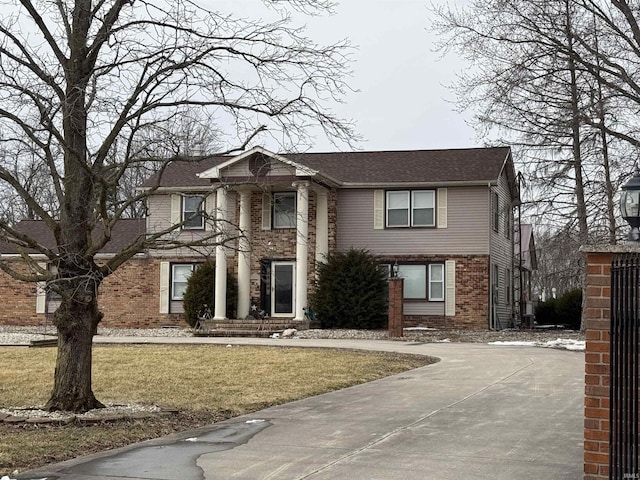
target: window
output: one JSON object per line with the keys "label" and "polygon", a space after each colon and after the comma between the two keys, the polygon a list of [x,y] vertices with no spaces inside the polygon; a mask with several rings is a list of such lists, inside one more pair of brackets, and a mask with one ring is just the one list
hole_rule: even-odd
{"label": "window", "polygon": [[429,301],[444,301],[444,264],[429,264]]}
{"label": "window", "polygon": [[435,226],[435,191],[429,190],[417,190],[415,191],[390,191],[386,192],[386,223],[387,227],[412,227]]}
{"label": "window", "polygon": [[507,239],[511,239],[512,237],[513,225],[513,216],[512,218],[513,213],[510,209],[506,209],[505,212],[505,235]]}
{"label": "window", "polygon": [[283,193],[273,193],[273,228],[296,228],[296,192],[285,192]]}
{"label": "window", "polygon": [[398,265],[398,276],[404,278],[404,288],[403,295],[405,299],[426,299],[426,265]]}
{"label": "window", "polygon": [[511,279],[511,271],[508,267],[505,271],[505,296],[506,302],[508,305],[511,301],[512,282]]}
{"label": "window", "polygon": [[412,191],[412,226],[435,226],[435,191]]}
{"label": "window", "polygon": [[492,200],[491,204],[492,210],[492,216],[493,230],[497,232],[499,231],[499,197],[497,192],[492,192]]}
{"label": "window", "polygon": [[404,279],[404,290],[403,294],[405,299],[426,299],[430,301],[444,301],[444,297],[445,287],[444,282],[445,278],[444,269],[444,264],[438,264],[420,265],[406,264],[398,266],[398,275]]}
{"label": "window", "polygon": [[184,196],[182,200],[182,215],[183,229],[204,229],[204,197],[199,195],[197,196]]}
{"label": "window", "polygon": [[497,264],[492,264],[492,280],[491,278],[492,285],[492,290],[493,304],[497,304],[499,300],[499,268]]}
{"label": "window", "polygon": [[194,264],[173,264],[171,274],[171,299],[174,300],[183,300],[182,299],[187,287],[187,282],[194,268]]}

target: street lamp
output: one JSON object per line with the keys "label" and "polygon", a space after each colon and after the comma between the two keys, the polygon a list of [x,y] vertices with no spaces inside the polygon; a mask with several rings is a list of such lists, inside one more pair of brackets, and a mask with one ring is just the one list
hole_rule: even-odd
{"label": "street lamp", "polygon": [[620,199],[620,207],[622,216],[629,224],[632,227],[628,237],[629,241],[640,242],[640,173],[636,173],[626,184],[621,187],[622,191]]}

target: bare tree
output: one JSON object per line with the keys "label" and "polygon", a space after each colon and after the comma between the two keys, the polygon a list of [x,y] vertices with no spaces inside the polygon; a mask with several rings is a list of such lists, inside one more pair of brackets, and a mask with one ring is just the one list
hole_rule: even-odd
{"label": "bare tree", "polygon": [[574,228],[581,244],[592,241],[596,235],[614,243],[616,239],[617,221],[613,212],[617,169],[630,164],[611,133],[628,124],[626,110],[621,110],[620,95],[611,89],[601,72],[607,69],[606,56],[612,52],[613,35],[604,35],[605,28],[592,12],[586,10],[582,1],[511,0],[507,1],[472,2],[466,10],[436,9],[439,17],[436,27],[443,35],[442,50],[453,49],[473,61],[476,68],[461,76],[455,88],[461,108],[476,108],[476,125],[484,135],[498,136],[499,141],[514,144],[537,203],[535,222],[552,223],[557,228]]}
{"label": "bare tree", "polygon": [[546,229],[542,229],[537,232],[536,241],[536,253],[538,269],[533,274],[533,289],[541,300],[543,295],[548,300],[554,291],[559,296],[582,285],[582,273],[579,261],[580,255],[578,251],[580,245],[577,237],[567,230],[554,231]]}
{"label": "bare tree", "polygon": [[[168,145],[182,145],[171,125],[184,112],[200,112],[191,118],[215,118],[228,134],[221,154],[241,150],[266,131],[280,138],[286,147],[305,143],[310,126],[320,126],[335,141],[349,141],[354,136],[350,125],[332,115],[326,103],[339,98],[346,88],[343,79],[347,71],[347,42],[320,47],[292,26],[286,11],[290,6],[316,14],[332,6],[327,2],[266,0],[283,14],[273,22],[253,22],[218,13],[190,0],[155,1],[139,0],[5,0],[0,2],[0,146],[3,153],[32,152],[46,171],[58,210],[51,210],[27,187],[3,157],[0,163],[0,183],[22,199],[34,216],[41,219],[56,239],[53,247],[17,231],[8,221],[0,221],[0,237],[17,245],[30,269],[25,272],[4,261],[1,268],[18,280],[50,282],[62,298],[53,320],[58,332],[58,351],[53,391],[46,407],[51,410],[83,411],[101,406],[91,389],[92,338],[102,317],[97,301],[97,290],[104,279],[135,254],[146,249],[170,247],[179,224],[154,234],[140,237],[100,265],[94,257],[110,239],[116,222],[135,204],[155,189],[124,198],[114,194],[130,172],[149,162],[149,156],[139,157],[140,149],[159,129],[167,132],[166,152],[185,153]],[[37,255],[45,257],[56,269],[46,271],[36,261]],[[225,240],[214,233],[200,241],[212,244]],[[161,172],[168,161],[165,157],[156,168]]]}

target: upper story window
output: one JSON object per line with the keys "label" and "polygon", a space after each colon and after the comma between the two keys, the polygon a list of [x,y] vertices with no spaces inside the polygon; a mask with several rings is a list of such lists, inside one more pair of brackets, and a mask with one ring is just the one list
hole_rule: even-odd
{"label": "upper story window", "polygon": [[182,215],[183,229],[204,229],[204,197],[200,195],[182,196]]}
{"label": "upper story window", "polygon": [[296,192],[280,192],[273,194],[273,228],[296,228]]}
{"label": "upper story window", "polygon": [[410,191],[390,191],[386,192],[386,227],[424,227],[435,226],[435,191],[431,190],[416,190]]}
{"label": "upper story window", "polygon": [[491,197],[492,199],[491,203],[492,211],[492,225],[495,232],[499,231],[500,207],[499,196],[497,192],[493,192]]}

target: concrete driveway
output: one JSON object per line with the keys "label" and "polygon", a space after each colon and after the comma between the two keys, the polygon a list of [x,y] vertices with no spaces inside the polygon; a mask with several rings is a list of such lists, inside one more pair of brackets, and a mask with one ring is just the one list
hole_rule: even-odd
{"label": "concrete driveway", "polygon": [[[441,358],[439,363],[362,385],[275,407],[204,428],[62,463],[20,475],[19,479],[152,479],[163,480],[184,479],[301,480],[358,479],[369,480],[414,479],[569,480],[582,478],[584,365],[584,353],[529,347],[494,346],[475,344],[422,344],[387,341],[236,339],[203,339],[197,343],[256,344],[356,348],[426,354]],[[167,339],[137,339],[130,342],[167,343]],[[177,338],[171,343],[193,343],[193,339]],[[122,342],[104,337],[96,341]]]}

